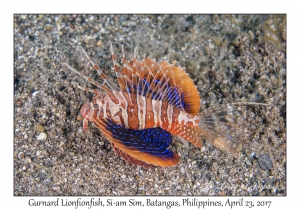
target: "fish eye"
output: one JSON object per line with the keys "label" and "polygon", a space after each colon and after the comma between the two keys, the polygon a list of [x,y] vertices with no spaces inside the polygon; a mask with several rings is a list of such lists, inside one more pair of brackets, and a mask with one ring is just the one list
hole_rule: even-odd
{"label": "fish eye", "polygon": [[93,104],[93,107],[97,109],[98,107],[99,109],[99,105],[96,103],[97,104]]}

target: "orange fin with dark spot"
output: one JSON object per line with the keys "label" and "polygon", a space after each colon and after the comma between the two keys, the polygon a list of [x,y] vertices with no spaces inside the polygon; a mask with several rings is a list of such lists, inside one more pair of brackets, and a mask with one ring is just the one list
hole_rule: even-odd
{"label": "orange fin with dark spot", "polygon": [[140,130],[135,130],[127,129],[120,125],[116,124],[110,120],[106,120],[98,118],[93,117],[92,120],[96,126],[100,129],[102,133],[106,138],[110,140],[118,154],[125,160],[132,163],[139,165],[146,168],[150,168],[150,165],[159,166],[161,167],[174,166],[178,164],[180,156],[168,149],[168,148],[172,141],[172,137],[170,133],[160,128],[155,128]]}

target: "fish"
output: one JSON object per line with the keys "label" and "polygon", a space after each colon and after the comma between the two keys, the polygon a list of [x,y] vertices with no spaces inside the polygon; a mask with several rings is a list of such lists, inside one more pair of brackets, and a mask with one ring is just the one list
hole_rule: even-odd
{"label": "fish", "polygon": [[[101,70],[82,47],[76,48],[82,55],[82,59],[99,74],[102,82],[98,82],[87,76],[65,62],[60,64],[94,85],[97,89],[86,88],[78,85],[80,89],[94,93],[93,99],[82,106],[80,113],[83,118],[83,130],[88,131],[89,122],[94,124],[110,142],[116,154],[129,163],[140,166],[147,169],[157,167],[169,167],[178,165],[180,157],[177,153],[171,150],[172,136],[178,136],[201,149],[203,138],[217,147],[237,157],[243,143],[239,135],[243,133],[242,123],[238,122],[240,111],[235,105],[244,103],[235,103],[219,105],[200,113],[200,95],[193,81],[184,69],[164,61],[159,62],[146,56],[139,62],[134,49],[133,58],[127,61],[122,44],[122,68],[117,61],[111,41],[110,49],[114,70],[118,85]],[[266,105],[262,103],[244,102],[245,105]]]}

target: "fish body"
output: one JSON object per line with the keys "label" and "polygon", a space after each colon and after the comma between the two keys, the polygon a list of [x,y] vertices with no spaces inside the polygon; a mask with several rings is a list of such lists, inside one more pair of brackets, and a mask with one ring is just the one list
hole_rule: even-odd
{"label": "fish body", "polygon": [[131,101],[127,92],[119,92],[113,91],[111,96],[105,94],[101,97],[97,96],[93,98],[92,102],[86,104],[82,107],[80,112],[84,119],[91,121],[98,118],[105,119],[111,119],[115,123],[121,125],[127,129],[140,130],[160,127],[169,132],[176,135],[176,130],[173,128],[184,125],[192,127],[198,127],[199,121],[199,115],[190,114],[184,111],[179,109],[168,102],[169,101],[155,100],[141,95],[131,94]]}
{"label": "fish body", "polygon": [[234,155],[238,153],[241,143],[233,134],[235,134],[235,126],[232,115],[237,111],[230,105],[207,112],[203,114],[199,114],[200,108],[200,96],[198,91],[192,80],[185,71],[181,68],[168,63],[166,61],[158,62],[152,59],[144,57],[143,61],[137,61],[136,56],[127,63],[122,46],[123,62],[123,67],[119,68],[111,45],[111,51],[114,68],[118,81],[118,86],[108,78],[92,60],[82,48],[78,48],[83,54],[88,64],[92,66],[99,74],[104,82],[101,84],[82,74],[72,67],[67,64],[62,64],[69,69],[75,72],[93,84],[100,88],[100,90],[79,87],[82,89],[96,93],[91,102],[85,103],[81,109],[80,112],[84,119],[83,124],[84,131],[88,129],[88,122],[94,123],[101,131],[104,136],[109,139],[116,153],[125,160],[133,164],[139,165],[145,168],[172,166],[177,165],[180,158],[175,152],[171,151],[169,147],[172,141],[172,135],[177,135],[201,148],[201,136],[217,146]]}

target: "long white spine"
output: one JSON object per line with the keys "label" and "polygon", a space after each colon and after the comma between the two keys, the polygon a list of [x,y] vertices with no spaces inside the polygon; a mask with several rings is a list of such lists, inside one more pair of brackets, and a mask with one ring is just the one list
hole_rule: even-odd
{"label": "long white spine", "polygon": [[146,100],[144,96],[138,95],[137,94],[137,98],[138,112],[139,128],[141,130],[145,128],[146,112]]}
{"label": "long white spine", "polygon": [[167,114],[169,126],[173,125],[172,124],[173,110],[173,106],[169,104],[168,103]]}
{"label": "long white spine", "polygon": [[162,124],[161,121],[161,115],[162,101],[152,100],[152,107],[154,115],[154,126],[157,127],[157,126]]}

